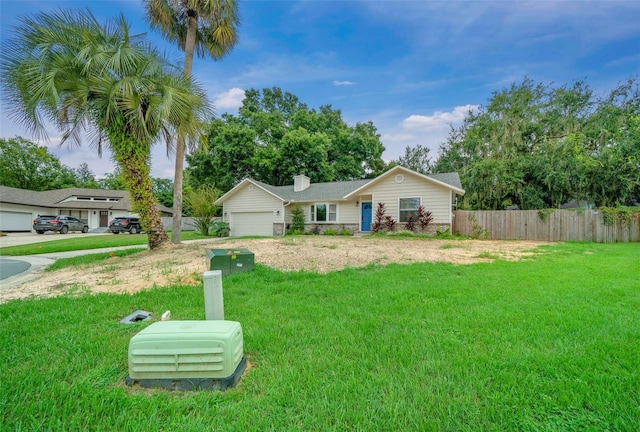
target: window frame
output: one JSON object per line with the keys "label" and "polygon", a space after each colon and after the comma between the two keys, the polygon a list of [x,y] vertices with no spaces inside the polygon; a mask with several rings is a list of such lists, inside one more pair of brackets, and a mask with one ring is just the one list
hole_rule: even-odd
{"label": "window frame", "polygon": [[[422,197],[418,196],[411,197],[398,197],[398,222],[402,223],[406,223],[409,215],[414,213],[415,217],[414,222],[417,222],[418,213],[418,209],[422,204]],[[417,200],[418,203],[415,209],[402,209],[402,200]],[[403,211],[407,216],[403,221]]]}
{"label": "window frame", "polygon": [[[318,223],[329,224],[338,222],[338,204],[329,202],[316,202],[309,205],[310,222],[314,223]],[[325,220],[318,220],[318,206],[325,206]],[[333,214],[334,220],[330,220]],[[331,210],[333,206],[333,211]]]}

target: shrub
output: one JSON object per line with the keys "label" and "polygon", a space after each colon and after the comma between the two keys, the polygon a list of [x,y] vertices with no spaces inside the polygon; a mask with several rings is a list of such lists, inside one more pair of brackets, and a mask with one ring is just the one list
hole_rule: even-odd
{"label": "shrub", "polygon": [[291,218],[292,216],[291,225],[291,229],[295,231],[297,230],[301,232],[305,230],[305,215],[303,210],[299,204],[296,204],[291,210]]}
{"label": "shrub", "polygon": [[209,226],[209,233],[218,237],[224,237],[228,236],[230,231],[229,226],[229,224],[225,222],[211,222]]}
{"label": "shrub", "polygon": [[628,208],[617,207],[601,207],[597,209],[602,213],[603,219],[604,224],[609,226],[614,225],[618,222],[626,226],[630,226],[635,218],[639,220],[638,216],[638,212]]}
{"label": "shrub", "polygon": [[449,227],[445,228],[438,226],[436,230],[436,236],[441,237],[448,237],[450,234],[450,229]]}
{"label": "shrub", "polygon": [[426,210],[424,206],[420,205],[418,208],[418,222],[421,231],[426,231],[428,227],[431,223],[433,221],[433,217],[432,212]]}
{"label": "shrub", "polygon": [[385,218],[385,214],[386,210],[385,208],[385,204],[379,201],[378,206],[375,214],[375,218],[371,228],[371,230],[375,233],[382,231]]}
{"label": "shrub", "polygon": [[474,215],[470,215],[469,218],[470,222],[472,222],[472,231],[470,237],[473,239],[487,239],[489,236],[489,231],[485,229],[479,224],[478,225],[477,220]]}
{"label": "shrub", "polygon": [[323,234],[329,236],[333,236],[337,235],[337,230],[333,229],[328,229],[324,230]]}
{"label": "shrub", "polygon": [[387,215],[386,217],[385,215],[384,225],[386,229],[390,232],[391,232],[395,231],[396,226],[396,222],[391,216]]}
{"label": "shrub", "polygon": [[196,190],[188,190],[185,192],[184,199],[185,206],[188,210],[189,214],[194,218],[194,227],[205,236],[210,236],[210,225],[213,218],[218,212],[219,207],[214,204],[219,196],[220,192],[211,185],[203,185]]}
{"label": "shrub", "polygon": [[414,219],[413,215],[409,215],[405,224],[406,231],[407,230],[413,232],[414,232],[416,227],[415,224],[416,224]]}
{"label": "shrub", "polygon": [[340,230],[340,235],[343,236],[352,236],[353,234],[354,233],[350,230],[346,228],[342,228],[341,232]]}

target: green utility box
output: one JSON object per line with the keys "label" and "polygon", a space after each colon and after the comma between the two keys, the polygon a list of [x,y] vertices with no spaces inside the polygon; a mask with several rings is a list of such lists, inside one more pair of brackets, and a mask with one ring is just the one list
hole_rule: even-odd
{"label": "green utility box", "polygon": [[143,387],[160,387],[183,390],[198,389],[225,389],[236,385],[246,367],[246,361],[243,354],[243,337],[240,323],[234,321],[210,320],[208,321],[161,321],[152,324],[131,338],[128,352],[129,374],[126,380],[128,385],[138,384]]}
{"label": "green utility box", "polygon": [[213,249],[208,252],[208,256],[210,260],[210,270],[220,270],[223,276],[230,274],[248,271],[252,270],[254,266],[254,254],[250,251],[244,248],[238,248],[236,249]]}

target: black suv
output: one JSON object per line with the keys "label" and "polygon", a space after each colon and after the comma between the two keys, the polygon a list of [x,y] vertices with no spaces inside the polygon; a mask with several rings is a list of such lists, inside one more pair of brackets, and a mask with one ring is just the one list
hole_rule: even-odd
{"label": "black suv", "polygon": [[86,234],[89,230],[89,226],[81,220],[67,215],[51,216],[47,216],[43,215],[33,220],[33,229],[39,234],[44,234],[45,231],[56,231],[62,234],[66,234],[70,231],[80,231]]}
{"label": "black suv", "polygon": [[128,232],[131,234],[136,234],[141,232],[140,223],[138,218],[130,217],[117,217],[110,222],[109,229],[112,233],[117,234],[121,232]]}

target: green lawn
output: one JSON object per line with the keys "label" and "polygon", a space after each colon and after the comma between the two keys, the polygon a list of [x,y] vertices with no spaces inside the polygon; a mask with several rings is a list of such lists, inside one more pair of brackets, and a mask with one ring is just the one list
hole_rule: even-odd
{"label": "green lawn", "polygon": [[147,249],[141,248],[126,248],[128,249],[117,250],[106,252],[79,255],[74,257],[62,258],[57,259],[51,264],[46,267],[44,271],[48,272],[57,270],[68,267],[78,267],[98,262],[99,263],[114,256],[123,257],[140,253]]}
{"label": "green lawn", "polygon": [[373,266],[321,275],[313,273],[283,273],[259,266],[252,272],[224,278],[225,317],[242,323],[249,370],[238,386],[225,392],[179,392],[133,390],[125,386],[128,340],[149,323],[122,325],[119,320],[137,308],[151,311],[157,317],[169,308],[174,319],[204,319],[202,287],[174,286],[128,295],[101,295],[13,301],[0,306],[0,388],[1,430],[198,431],[315,431],[338,430],[394,431],[637,431],[640,420],[640,246],[631,244],[560,244],[548,247],[534,259],[518,262],[499,262],[470,265],[428,264]]}
{"label": "green lawn", "polygon": [[[52,253],[66,251],[83,250],[123,246],[140,245],[148,245],[148,240],[147,235],[143,233],[135,235],[126,234],[114,235],[88,235],[69,237],[61,234],[59,239],[17,246],[0,247],[0,255],[11,256],[30,255],[35,254]],[[187,240],[204,239],[209,238],[213,239],[216,237],[207,237],[195,231],[181,231],[181,240]],[[171,237],[171,232],[167,232],[170,239]]]}

